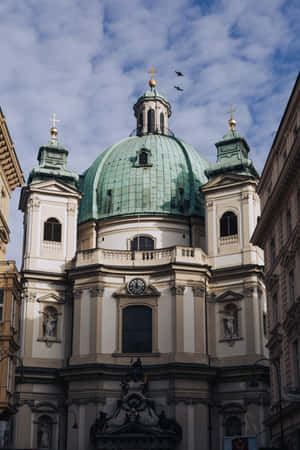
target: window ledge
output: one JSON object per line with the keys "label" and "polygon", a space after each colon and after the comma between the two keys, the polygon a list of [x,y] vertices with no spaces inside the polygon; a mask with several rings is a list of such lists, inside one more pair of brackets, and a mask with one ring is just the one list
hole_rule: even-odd
{"label": "window ledge", "polygon": [[42,337],[40,337],[36,340],[39,342],[60,343],[62,342],[61,339],[60,339],[56,337],[50,337],[46,338]]}
{"label": "window ledge", "polygon": [[244,339],[243,337],[237,336],[239,337],[226,338],[220,339],[219,342],[226,342],[226,343],[234,341],[239,341]]}
{"label": "window ledge", "polygon": [[161,354],[159,352],[151,353],[122,353],[114,352],[116,353],[112,353],[112,357],[139,357],[141,358],[160,357]]}

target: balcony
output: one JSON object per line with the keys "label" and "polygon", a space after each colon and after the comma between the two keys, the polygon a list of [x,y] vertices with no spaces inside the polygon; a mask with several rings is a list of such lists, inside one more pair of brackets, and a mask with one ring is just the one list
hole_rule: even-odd
{"label": "balcony", "polygon": [[120,250],[95,249],[78,251],[75,260],[74,266],[75,268],[91,265],[98,265],[130,267],[156,266],[174,263],[202,265],[207,265],[207,254],[200,248],[181,247],[177,246],[161,249],[140,251]]}

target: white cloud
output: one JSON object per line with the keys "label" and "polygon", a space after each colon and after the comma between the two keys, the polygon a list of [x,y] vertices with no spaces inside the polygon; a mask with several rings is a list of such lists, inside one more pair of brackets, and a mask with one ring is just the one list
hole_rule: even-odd
{"label": "white cloud", "polygon": [[[261,169],[272,139],[272,133],[277,127],[298,69],[299,59],[299,44],[297,37],[300,12],[297,0],[262,0],[254,6],[250,0],[222,0],[213,2],[186,0],[130,0],[91,0],[87,3],[82,0],[25,0],[1,0],[0,5],[1,24],[0,35],[1,70],[0,75],[0,100],[25,176],[35,164],[38,147],[48,141],[49,116],[55,111],[59,119],[59,140],[70,150],[69,167],[81,172],[108,146],[127,135],[136,126],[131,105],[146,88],[149,75],[145,73],[153,64],[158,71],[156,76],[159,90],[166,95],[174,110],[169,126],[181,137],[193,145],[207,158],[214,162],[216,153],[214,143],[226,133],[229,104],[234,104],[239,131],[246,137],[253,150],[252,157]],[[11,207],[12,243],[9,248],[9,256],[19,259],[21,243],[21,214],[16,212],[17,192]],[[172,87],[179,83],[185,88],[184,94],[180,94]],[[175,69],[186,73],[183,79],[176,79]]]}

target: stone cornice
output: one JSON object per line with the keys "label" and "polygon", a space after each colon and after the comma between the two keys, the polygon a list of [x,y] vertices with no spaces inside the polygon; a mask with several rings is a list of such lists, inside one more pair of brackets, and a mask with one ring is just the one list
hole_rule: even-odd
{"label": "stone cornice", "polygon": [[270,223],[274,223],[275,216],[279,214],[280,210],[279,206],[291,185],[297,177],[300,169],[300,152],[298,151],[300,146],[300,128],[294,141],[286,162],[279,175],[271,195],[266,203],[251,239],[251,241],[254,245],[258,245],[263,248],[267,237],[269,237],[269,229]]}
{"label": "stone cornice", "polygon": [[15,189],[17,186],[21,186],[24,182],[24,177],[18,160],[15,152],[13,143],[10,136],[6,123],[5,118],[0,107],[0,164],[2,168],[8,185],[11,191]]}

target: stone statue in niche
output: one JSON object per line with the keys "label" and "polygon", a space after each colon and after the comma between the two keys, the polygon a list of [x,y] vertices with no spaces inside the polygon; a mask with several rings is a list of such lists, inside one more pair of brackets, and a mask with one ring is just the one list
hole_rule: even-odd
{"label": "stone statue in niche", "polygon": [[236,309],[231,309],[226,312],[226,318],[225,316],[223,320],[224,328],[224,337],[228,339],[235,338],[233,337],[238,337],[238,313]]}
{"label": "stone statue in niche", "polygon": [[45,309],[44,313],[43,326],[43,336],[44,338],[48,338],[48,337],[52,338],[57,336],[57,325],[58,317],[56,309],[50,307]]}
{"label": "stone statue in niche", "polygon": [[51,441],[51,424],[46,422],[42,422],[39,424],[38,437],[38,447],[42,449],[50,449]]}

